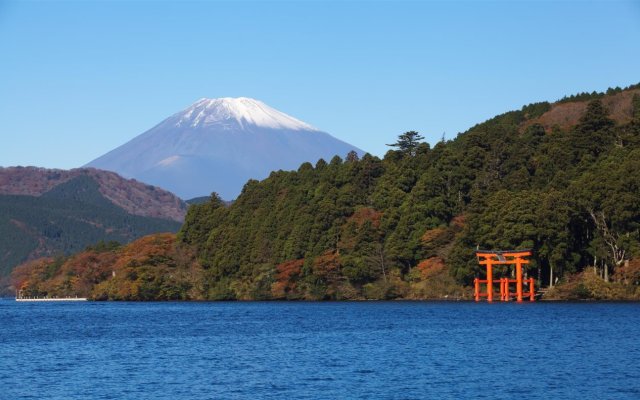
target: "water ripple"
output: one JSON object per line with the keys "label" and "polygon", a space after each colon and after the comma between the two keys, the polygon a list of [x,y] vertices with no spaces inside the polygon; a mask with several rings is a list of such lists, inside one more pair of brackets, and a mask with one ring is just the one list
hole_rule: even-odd
{"label": "water ripple", "polygon": [[504,399],[522,398],[535,399],[635,399],[640,397],[640,305],[634,304],[497,304],[396,302],[328,303],[144,303],[25,304],[0,301],[0,399],[287,399],[448,399],[471,398]]}

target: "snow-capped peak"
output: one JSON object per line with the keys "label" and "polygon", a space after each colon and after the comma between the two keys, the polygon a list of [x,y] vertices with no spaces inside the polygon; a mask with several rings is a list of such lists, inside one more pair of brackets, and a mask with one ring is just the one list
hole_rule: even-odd
{"label": "snow-capped peak", "polygon": [[244,97],[237,98],[220,98],[214,99],[202,98],[183,111],[177,114],[178,120],[176,125],[181,126],[202,127],[217,124],[227,124],[235,121],[243,128],[248,125],[252,125],[265,128],[276,129],[301,130],[318,130],[312,126],[279,111],[258,100]]}

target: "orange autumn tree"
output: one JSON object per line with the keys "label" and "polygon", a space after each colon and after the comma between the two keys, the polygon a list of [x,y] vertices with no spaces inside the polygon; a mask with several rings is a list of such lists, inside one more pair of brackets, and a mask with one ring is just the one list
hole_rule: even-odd
{"label": "orange autumn tree", "polygon": [[417,266],[417,270],[419,271],[420,277],[422,280],[426,280],[436,275],[440,272],[445,268],[444,260],[439,257],[432,257],[427,259],[420,262]]}
{"label": "orange autumn tree", "polygon": [[49,265],[50,265],[54,262],[54,258],[41,258],[35,260],[29,261],[16,267],[12,273],[11,278],[12,286],[17,290],[21,290],[23,296],[40,296],[47,295],[46,288],[42,283],[48,275],[47,270]]}
{"label": "orange autumn tree", "polygon": [[299,259],[297,260],[290,260],[277,265],[276,270],[275,282],[272,285],[272,296],[276,299],[281,299],[293,297],[297,296],[298,280],[301,274],[302,268],[304,264],[304,259]]}

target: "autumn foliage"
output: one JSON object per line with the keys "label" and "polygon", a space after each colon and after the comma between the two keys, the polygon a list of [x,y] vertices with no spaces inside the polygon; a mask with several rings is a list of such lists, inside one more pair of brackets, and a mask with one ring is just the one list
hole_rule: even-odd
{"label": "autumn foliage", "polygon": [[144,237],[126,246],[113,248],[90,249],[67,258],[48,258],[36,260],[19,266],[12,275],[14,287],[22,289],[25,296],[54,296],[59,297],[76,296],[107,300],[165,300],[194,299],[202,297],[197,288],[201,278],[201,269],[192,252],[186,247],[176,245],[175,234],[158,234]]}
{"label": "autumn foliage", "polygon": [[439,257],[432,257],[421,262],[416,266],[420,274],[421,279],[425,280],[430,278],[434,276],[444,270],[445,266],[444,260]]}
{"label": "autumn foliage", "polygon": [[629,261],[623,264],[614,275],[614,280],[627,284],[640,285],[640,258],[636,258]]}
{"label": "autumn foliage", "polygon": [[447,233],[447,229],[443,227],[436,227],[438,228],[431,229],[426,231],[421,237],[421,241],[426,244],[432,243],[440,238],[445,234]]}
{"label": "autumn foliage", "polygon": [[302,268],[304,264],[304,259],[300,259],[296,260],[289,260],[276,266],[276,276],[275,281],[272,286],[272,294],[274,298],[279,299],[286,298],[295,293],[298,285],[298,280],[301,274]]}
{"label": "autumn foliage", "polygon": [[382,212],[376,210],[370,207],[363,207],[358,209],[348,218],[347,222],[351,222],[355,223],[358,227],[362,227],[366,222],[370,222],[374,228],[379,228],[382,216]]}

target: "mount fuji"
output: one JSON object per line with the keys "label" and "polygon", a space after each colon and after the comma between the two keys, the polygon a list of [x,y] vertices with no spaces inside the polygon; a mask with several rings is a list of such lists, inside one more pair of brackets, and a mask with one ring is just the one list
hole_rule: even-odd
{"label": "mount fuji", "polygon": [[132,178],[167,189],[184,199],[207,195],[215,191],[223,198],[228,200],[236,198],[248,179],[265,179],[271,171],[296,169],[305,161],[314,163],[321,158],[328,161],[336,155],[343,157],[352,150],[362,155],[363,151],[257,100],[242,97],[236,98],[200,99],[189,107],[164,120],[154,127],[115,149],[90,162],[86,166],[115,172],[128,178]]}

